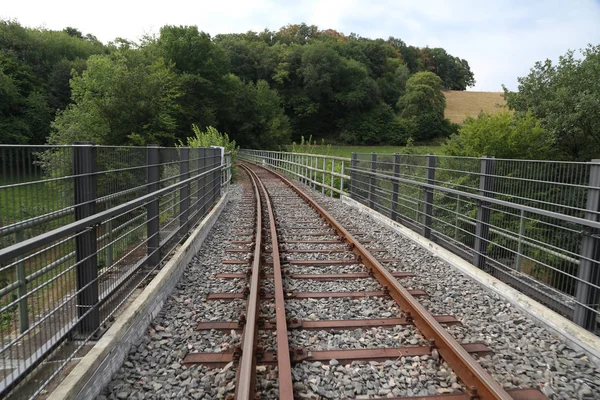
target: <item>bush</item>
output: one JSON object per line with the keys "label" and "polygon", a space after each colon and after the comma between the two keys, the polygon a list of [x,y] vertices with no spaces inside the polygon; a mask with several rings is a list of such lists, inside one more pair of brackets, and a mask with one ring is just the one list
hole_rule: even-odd
{"label": "bush", "polygon": [[362,113],[357,113],[343,120],[340,139],[343,143],[355,145],[404,145],[407,139],[414,134],[415,125],[411,121],[397,117],[390,105],[381,103],[369,111]]}
{"label": "bush", "polygon": [[227,133],[221,133],[212,126],[208,126],[204,132],[199,129],[197,125],[193,124],[192,129],[195,136],[188,137],[186,145],[180,141],[180,147],[186,146],[192,148],[216,146],[224,147],[226,152],[231,152],[233,159],[239,149],[235,140],[230,140]]}
{"label": "bush", "polygon": [[493,115],[481,113],[477,119],[469,117],[457,134],[452,135],[443,145],[443,150],[445,154],[453,156],[463,156],[480,157],[485,155],[499,158],[522,159],[551,159],[551,144],[544,130],[540,125],[540,121],[529,112],[520,117],[508,111],[503,112]]}
{"label": "bush", "polygon": [[414,125],[414,130],[413,139],[418,142],[428,142],[436,138],[446,138],[454,134],[458,133],[460,126],[457,124],[451,122],[447,119],[442,118],[434,114],[430,113],[428,114],[424,114],[410,120]]}

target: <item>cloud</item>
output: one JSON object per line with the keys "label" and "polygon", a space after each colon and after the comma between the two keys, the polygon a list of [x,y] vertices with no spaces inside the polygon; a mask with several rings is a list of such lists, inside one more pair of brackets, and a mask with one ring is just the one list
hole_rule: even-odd
{"label": "cloud", "polygon": [[517,89],[517,77],[526,75],[535,62],[549,58],[555,60],[569,49],[576,49],[600,42],[600,2],[593,0],[569,1],[535,1],[497,0],[493,2],[429,0],[425,3],[421,0],[375,0],[368,2],[353,0],[309,0],[290,2],[263,0],[197,2],[186,0],[159,1],[119,0],[107,0],[92,7],[65,0],[50,1],[24,1],[3,3],[0,17],[17,19],[25,26],[44,26],[49,29],[62,29],[67,26],[73,26],[85,33],[92,33],[105,42],[121,37],[138,40],[145,34],[157,33],[164,24],[195,25],[211,34],[256,31],[266,28],[275,30],[287,24],[304,22],[338,30],[347,34],[352,32],[371,38],[395,36],[415,46],[444,47],[449,53],[468,60],[477,81],[475,90],[501,90],[501,84],[505,84],[511,89]]}

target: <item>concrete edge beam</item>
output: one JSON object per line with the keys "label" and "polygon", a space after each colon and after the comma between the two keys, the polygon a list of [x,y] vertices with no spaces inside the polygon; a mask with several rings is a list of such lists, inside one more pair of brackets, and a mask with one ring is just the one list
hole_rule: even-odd
{"label": "concrete edge beam", "polygon": [[596,366],[600,367],[600,337],[583,328],[545,306],[483,271],[451,252],[395,221],[346,196],[342,196],[342,202],[369,216],[373,220],[386,226],[422,247],[446,262],[473,280],[477,282],[486,290],[497,294],[501,296],[517,308],[524,314],[532,318],[535,322],[560,338],[575,350],[585,352],[589,358]]}
{"label": "concrete edge beam", "polygon": [[190,235],[181,247],[136,298],[123,311],[108,330],[51,394],[47,400],[86,399],[95,398],[120,368],[125,361],[131,347],[146,333],[147,327],[160,311],[180,278],[185,268],[197,253],[228,201],[228,193],[225,193],[217,204]]}

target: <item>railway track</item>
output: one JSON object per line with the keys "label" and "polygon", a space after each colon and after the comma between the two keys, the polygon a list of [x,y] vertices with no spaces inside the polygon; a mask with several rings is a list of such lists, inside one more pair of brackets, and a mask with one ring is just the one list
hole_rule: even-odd
{"label": "railway track", "polygon": [[[435,394],[415,398],[422,399],[547,399],[538,389],[518,389],[505,391],[472,356],[491,353],[483,343],[458,343],[443,326],[460,323],[452,315],[432,315],[419,303],[418,298],[428,295],[425,290],[407,290],[400,282],[413,274],[401,271],[390,272],[385,265],[397,261],[387,257],[385,249],[376,247],[358,232],[351,232],[332,218],[329,213],[286,178],[251,164],[241,164],[252,185],[247,185],[243,200],[246,210],[242,216],[244,221],[227,251],[229,256],[221,263],[239,267],[247,272],[217,273],[219,279],[247,279],[247,284],[241,292],[208,293],[207,301],[245,300],[245,312],[236,320],[199,322],[195,329],[234,332],[242,335],[241,344],[226,352],[191,352],[182,360],[186,367],[199,364],[210,367],[236,368],[235,394],[230,399],[278,398],[282,399],[305,398],[406,398],[394,396],[395,382],[391,378],[388,387],[378,391],[366,390],[343,375],[337,392],[327,391],[319,392],[319,378],[305,376],[295,367],[300,364],[310,365],[326,374],[348,367],[357,371],[363,366],[385,365],[410,370],[417,363],[427,360],[447,364],[460,379],[450,388],[441,386]],[[380,334],[398,337],[398,332],[410,331],[416,338],[390,342],[404,344],[407,340],[411,345],[376,347],[307,350],[302,333],[308,331],[322,331],[325,336],[338,332],[374,329]],[[363,319],[360,310],[350,319],[321,319],[314,312],[300,319],[298,309],[310,309],[319,299],[334,301],[363,301],[375,299],[390,308]],[[406,379],[422,379],[409,374]]]}

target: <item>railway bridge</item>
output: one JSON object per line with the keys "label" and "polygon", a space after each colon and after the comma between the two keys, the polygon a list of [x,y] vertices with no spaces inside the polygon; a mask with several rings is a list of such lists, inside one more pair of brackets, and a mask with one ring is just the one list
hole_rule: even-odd
{"label": "railway bridge", "polygon": [[79,142],[72,146],[0,146],[0,347],[1,397],[12,399],[161,399],[165,398],[270,399],[600,399],[600,236],[600,160],[578,163],[398,154],[353,154],[351,158],[246,149],[233,155],[222,148],[111,147]]}

